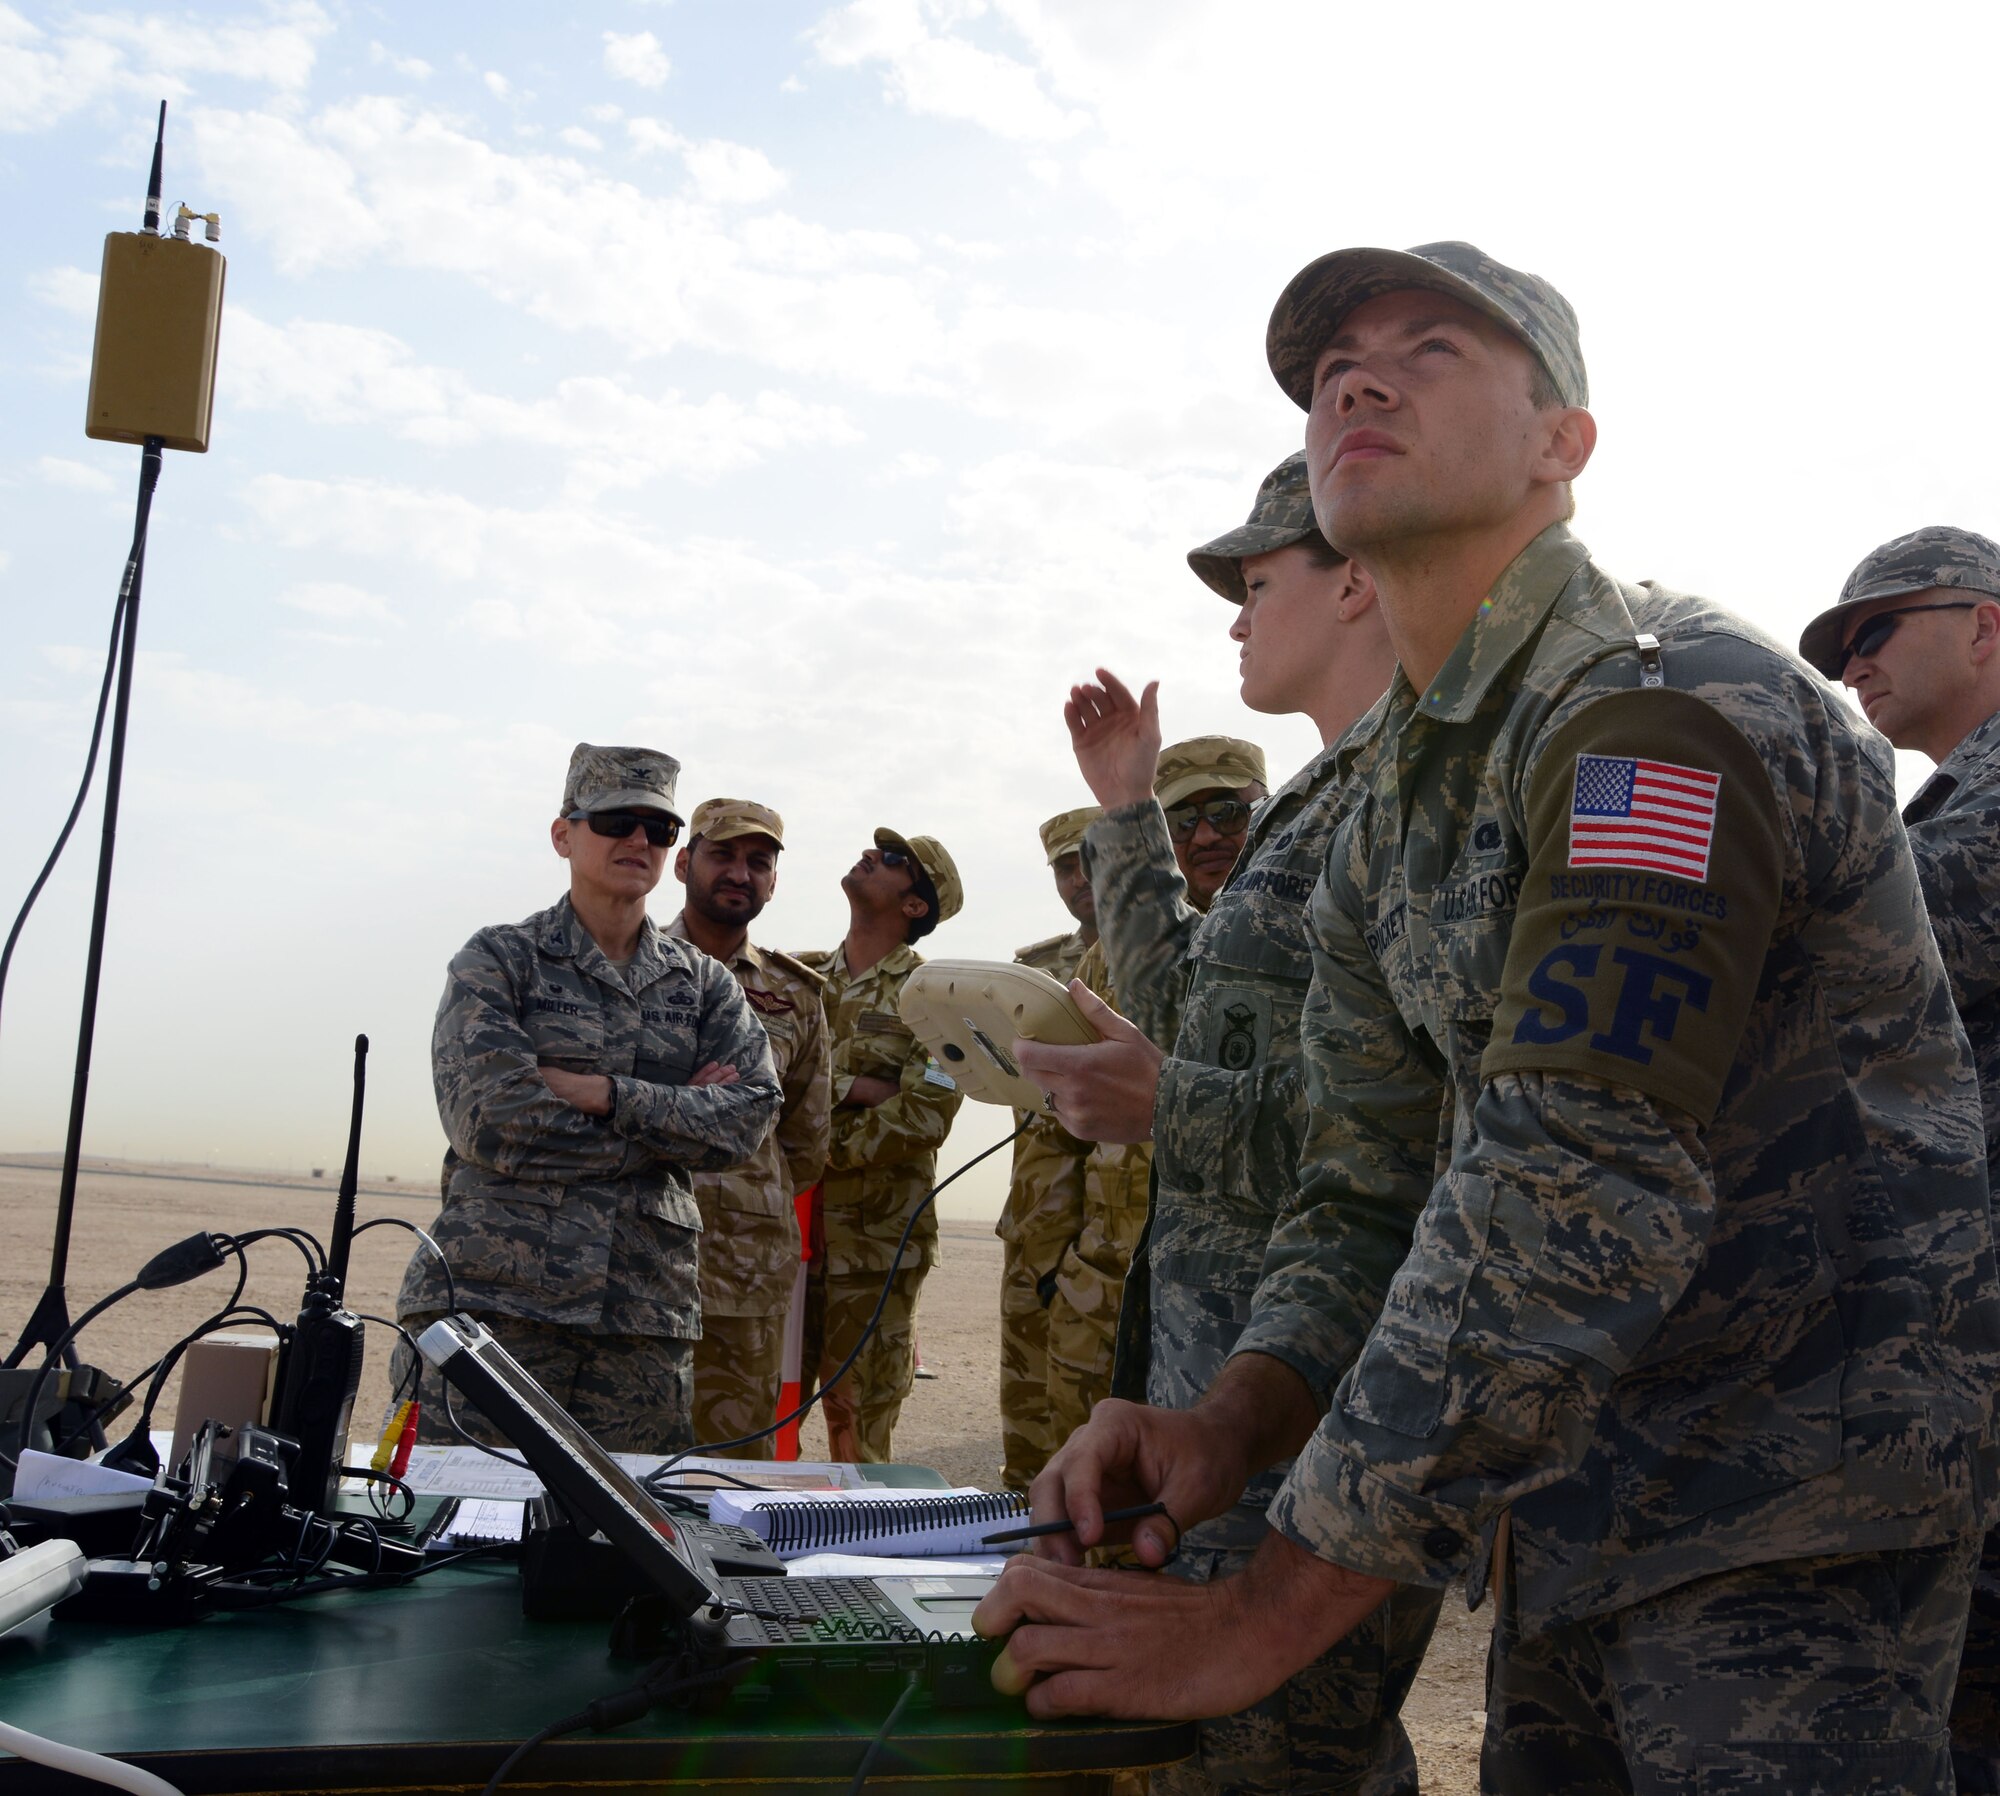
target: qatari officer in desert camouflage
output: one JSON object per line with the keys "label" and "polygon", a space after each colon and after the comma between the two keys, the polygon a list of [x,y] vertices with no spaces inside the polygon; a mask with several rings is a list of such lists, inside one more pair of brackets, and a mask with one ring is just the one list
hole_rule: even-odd
{"label": "qatari officer in desert camouflage", "polygon": [[[700,1324],[698,1257],[701,1223],[688,1175],[744,1161],[772,1128],[783,1100],[766,1031],[727,967],[657,927],[644,911],[682,825],[674,806],[678,762],[652,749],[577,745],[551,839],[572,874],[569,894],[519,923],[482,929],[452,960],[433,1035],[434,1086],[447,1139],[442,1212],[432,1230],[448,1261],[458,1307],[475,1315],[602,1444],[615,1450],[653,1452],[692,1445],[691,1363]],[[413,1335],[448,1308],[447,1283],[433,1256],[421,1247],[411,1260],[398,1299],[398,1319]],[[427,1405],[426,1438],[451,1438]],[[391,1378],[405,1375],[404,1346]]]}

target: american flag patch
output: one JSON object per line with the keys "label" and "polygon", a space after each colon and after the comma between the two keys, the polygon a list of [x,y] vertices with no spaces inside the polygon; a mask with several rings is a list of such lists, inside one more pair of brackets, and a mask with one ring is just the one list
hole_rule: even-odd
{"label": "american flag patch", "polygon": [[1579,754],[1570,821],[1569,868],[1609,865],[1643,868],[1706,880],[1721,782],[1720,774],[1650,760]]}

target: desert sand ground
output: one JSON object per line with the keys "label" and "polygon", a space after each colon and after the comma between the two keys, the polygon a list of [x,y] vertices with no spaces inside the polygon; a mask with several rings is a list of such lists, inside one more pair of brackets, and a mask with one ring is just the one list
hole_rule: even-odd
{"label": "desert sand ground", "polygon": [[[72,1317],[133,1275],[157,1250],[200,1229],[239,1234],[261,1226],[297,1225],[325,1238],[333,1214],[334,1183],[247,1172],[91,1161],[81,1179],[65,1288]],[[996,1334],[1000,1246],[986,1223],[948,1220],[943,1224],[944,1263],[925,1285],[919,1332],[925,1363],[940,1376],[918,1383],[897,1430],[897,1457],[934,1466],[955,1484],[994,1486],[1000,1465]],[[1476,1790],[1487,1616],[1469,1614],[1454,1593],[1405,1715],[1421,1762],[1423,1789],[1435,1796],[1459,1796]],[[0,1353],[10,1348],[47,1279],[57,1180],[55,1164],[43,1156],[0,1156]],[[78,1345],[86,1362],[128,1377],[223,1304],[233,1285],[233,1271],[220,1271],[173,1290],[135,1294],[89,1326]],[[363,1314],[388,1315],[413,1238],[400,1229],[377,1228],[357,1237],[350,1270],[349,1304]],[[301,1296],[303,1260],[294,1249],[277,1240],[253,1247],[246,1299],[288,1319]],[[426,1227],[437,1209],[434,1193],[409,1185],[368,1183],[357,1201],[360,1221],[396,1215]],[[376,1427],[386,1405],[390,1334],[372,1329],[355,1425],[357,1434]],[[813,1420],[805,1433],[805,1456],[824,1457],[824,1433]],[[171,1424],[176,1389],[169,1386],[155,1420]],[[110,1430],[114,1439],[133,1424],[130,1413]]]}

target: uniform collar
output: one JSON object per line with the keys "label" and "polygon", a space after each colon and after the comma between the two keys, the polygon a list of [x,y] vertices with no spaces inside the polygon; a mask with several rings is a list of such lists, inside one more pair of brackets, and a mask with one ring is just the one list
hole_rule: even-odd
{"label": "uniform collar", "polygon": [[569,895],[565,893],[556,905],[542,915],[538,944],[546,953],[571,959],[579,968],[606,982],[618,983],[635,992],[666,970],[670,959],[663,947],[664,934],[649,916],[643,920],[632,959],[621,975],[577,918]]}
{"label": "uniform collar", "polygon": [[[762,952],[747,938],[728,964],[731,969],[745,968],[761,972],[766,965]],[[685,926],[683,909],[661,930],[664,935],[693,944]]]}
{"label": "uniform collar", "polygon": [[1405,702],[1422,716],[1448,722],[1466,722],[1474,713],[1500,674],[1539,630],[1566,585],[1588,559],[1588,549],[1560,522],[1541,532],[1499,576],[1439,672],[1419,699],[1399,668],[1395,683],[1412,696]]}
{"label": "uniform collar", "polygon": [[872,965],[862,974],[853,974],[846,963],[844,939],[834,952],[833,971],[849,981],[859,978],[874,978],[887,975],[905,974],[922,964],[922,957],[910,943],[900,944]]}
{"label": "uniform collar", "polygon": [[1903,816],[1906,823],[1913,823],[1931,816],[1944,805],[1972,771],[1975,765],[2000,742],[2000,712],[1995,712],[1963,737],[1934,771],[1904,809]]}

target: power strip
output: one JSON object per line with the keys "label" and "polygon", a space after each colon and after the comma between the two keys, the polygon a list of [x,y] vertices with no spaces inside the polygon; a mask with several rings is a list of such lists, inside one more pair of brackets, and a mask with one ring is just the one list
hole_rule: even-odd
{"label": "power strip", "polygon": [[0,1634],[4,1634],[78,1592],[84,1584],[87,1560],[75,1543],[65,1540],[48,1540],[22,1550],[0,1562]]}

